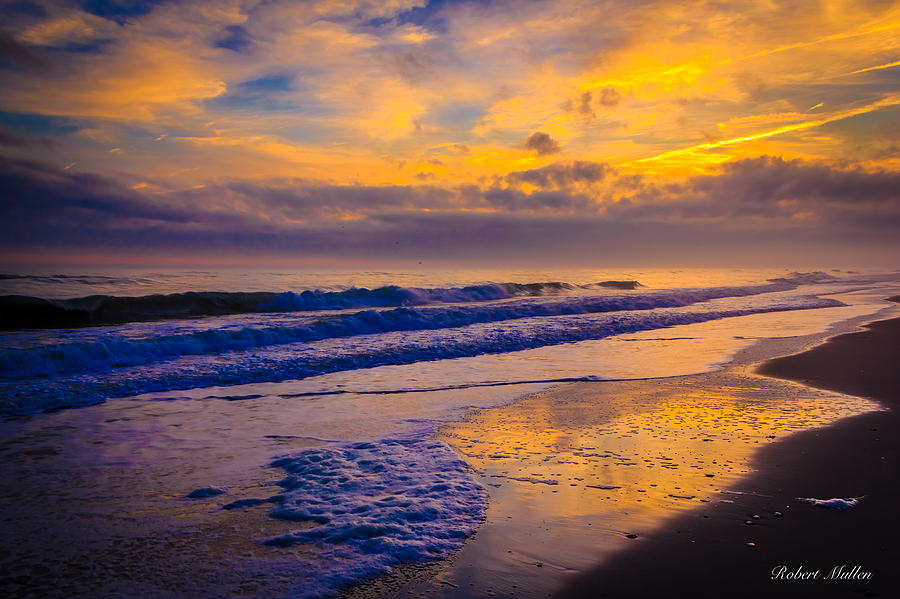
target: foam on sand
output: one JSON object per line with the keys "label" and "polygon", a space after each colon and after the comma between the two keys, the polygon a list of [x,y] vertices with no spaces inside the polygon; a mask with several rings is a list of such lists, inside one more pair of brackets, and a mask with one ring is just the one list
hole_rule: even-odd
{"label": "foam on sand", "polygon": [[276,459],[271,465],[286,470],[289,475],[279,483],[284,492],[265,501],[277,504],[269,516],[310,525],[288,533],[260,540],[264,545],[280,547],[308,546],[314,549],[314,556],[299,567],[299,598],[329,596],[344,587],[366,578],[388,572],[399,563],[418,563],[440,559],[457,549],[483,520],[487,502],[487,493],[470,475],[468,467],[444,442],[419,437],[410,439],[387,439],[308,449]]}
{"label": "foam on sand", "polygon": [[839,498],[823,499],[798,497],[797,499],[810,503],[816,506],[830,509],[840,511],[846,510],[856,506],[861,498]]}

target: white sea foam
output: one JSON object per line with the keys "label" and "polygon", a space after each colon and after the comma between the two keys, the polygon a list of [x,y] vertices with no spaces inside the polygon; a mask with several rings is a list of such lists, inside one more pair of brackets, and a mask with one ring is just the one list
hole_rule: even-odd
{"label": "white sea foam", "polygon": [[798,500],[804,501],[812,504],[816,506],[841,511],[849,509],[856,506],[862,498],[860,497],[822,499],[810,498],[805,498],[799,497]]}
{"label": "white sea foam", "polygon": [[[152,336],[135,339],[117,335],[114,328],[101,337],[58,344],[43,344],[33,347],[6,349],[0,353],[0,378],[24,378],[83,372],[93,372],[114,367],[133,366],[188,355],[198,355],[336,338],[403,331],[447,329],[470,325],[532,318],[681,307],[720,298],[736,298],[774,293],[794,288],[793,284],[781,282],[758,286],[673,290],[651,294],[531,299],[497,303],[424,308],[398,308],[387,310],[371,310],[330,316],[315,321],[303,316],[296,325],[279,321],[273,327],[263,316],[251,326],[225,326],[215,329],[171,333],[166,325],[159,326]],[[842,304],[833,300],[818,300],[813,307]]]}
{"label": "white sea foam", "polygon": [[[724,305],[708,304],[676,308],[523,318],[437,329],[389,331],[384,333],[331,338],[309,343],[279,344],[258,349],[191,356],[177,355],[172,359],[125,368],[111,369],[102,362],[91,368],[85,362],[84,373],[14,379],[0,384],[0,414],[30,413],[63,406],[89,405],[110,398],[160,391],[297,379],[332,372],[394,364],[401,364],[515,351],[607,337],[615,335],[758,313],[839,306],[843,304],[834,300],[818,298],[770,298],[748,303],[730,303],[731,310]],[[59,358],[49,348],[41,351],[19,352],[17,357],[35,361],[49,355],[52,360]],[[112,353],[112,359],[125,360]],[[34,369],[44,367],[38,362]]]}
{"label": "white sea foam", "polygon": [[[865,283],[865,279],[841,279],[822,273],[797,273],[761,284],[698,288],[609,292],[597,283],[577,286],[558,284],[500,284],[502,294],[528,294],[532,297],[465,303],[466,298],[482,298],[492,285],[419,289],[432,300],[457,298],[462,303],[410,308],[251,314],[76,329],[60,329],[0,335],[0,415],[25,414],[61,407],[89,405],[111,398],[151,392],[304,378],[326,373],[362,368],[519,351],[750,314],[840,306],[842,302],[820,296]],[[401,296],[414,288],[397,288]]]}
{"label": "white sea foam", "polygon": [[[269,514],[276,519],[313,524],[292,532],[259,540],[267,546],[303,546],[315,547],[315,556],[298,565],[298,598],[324,597],[361,579],[387,572],[400,563],[428,562],[445,557],[460,546],[483,520],[487,502],[487,493],[470,475],[467,467],[446,444],[420,436],[408,439],[386,439],[310,449],[278,458],[271,464],[289,473],[279,484],[284,492],[266,501],[277,504]],[[260,502],[238,500],[226,507],[233,510]]]}
{"label": "white sea foam", "polygon": [[363,288],[353,288],[341,291],[308,290],[300,292],[285,292],[258,306],[260,311],[296,311],[327,310],[368,307],[419,306],[434,303],[456,303],[504,299],[521,296],[537,296],[558,294],[575,289],[575,285],[559,282],[545,283],[493,283],[463,287],[433,288],[404,287],[393,285],[373,289]]}

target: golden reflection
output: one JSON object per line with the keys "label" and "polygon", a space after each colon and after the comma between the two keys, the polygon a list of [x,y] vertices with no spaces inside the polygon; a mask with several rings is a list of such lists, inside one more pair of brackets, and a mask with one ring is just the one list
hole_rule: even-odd
{"label": "golden reflection", "polygon": [[[594,563],[605,553],[621,546],[628,533],[644,534],[679,512],[710,502],[728,501],[727,489],[751,470],[752,455],[761,447],[795,431],[824,426],[840,418],[878,408],[874,402],[751,375],[728,373],[695,377],[619,382],[580,383],[537,394],[505,407],[482,410],[464,422],[445,425],[441,436],[473,467],[492,498],[487,524],[480,530],[479,554],[505,556],[509,559],[542,560],[564,571]],[[550,539],[568,529],[585,533],[567,537],[563,549]],[[543,555],[542,546],[554,547],[554,555]]]}

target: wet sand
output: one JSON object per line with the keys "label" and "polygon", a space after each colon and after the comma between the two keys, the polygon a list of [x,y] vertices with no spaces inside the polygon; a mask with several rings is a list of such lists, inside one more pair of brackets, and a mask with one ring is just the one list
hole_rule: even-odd
{"label": "wet sand", "polygon": [[[900,589],[898,510],[900,506],[900,421],[897,411],[900,402],[900,318],[865,325],[868,330],[836,337],[810,351],[769,361],[758,370],[765,375],[798,381],[812,386],[875,399],[890,409],[849,418],[829,427],[796,434],[762,449],[753,460],[755,473],[732,488],[740,493],[733,503],[710,504],[668,522],[665,527],[642,538],[626,551],[615,554],[595,569],[571,579],[558,597],[896,597]],[[857,506],[841,512],[798,501],[797,497],[834,498],[861,497]],[[844,572],[871,573],[871,577],[851,580],[828,578],[833,568],[844,566]],[[785,573],[801,571],[811,578],[790,580],[777,576],[779,566],[786,566]]]}

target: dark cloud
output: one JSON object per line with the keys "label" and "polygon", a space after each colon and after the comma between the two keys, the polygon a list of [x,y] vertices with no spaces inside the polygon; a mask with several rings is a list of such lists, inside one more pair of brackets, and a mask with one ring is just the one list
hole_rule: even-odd
{"label": "dark cloud", "polygon": [[48,150],[54,150],[60,147],[61,143],[56,140],[47,137],[35,138],[23,135],[0,124],[0,145],[15,147],[37,147]]}
{"label": "dark cloud", "polygon": [[8,242],[34,244],[49,243],[53,245],[64,244],[94,243],[118,232],[139,230],[154,224],[218,226],[238,222],[239,217],[228,213],[180,206],[164,198],[159,199],[140,194],[111,179],[92,174],[73,173],[46,163],[6,158],[0,162],[0,188],[2,192],[0,207],[3,236]]}
{"label": "dark cloud", "polygon": [[596,203],[589,197],[584,194],[562,190],[550,191],[539,191],[527,194],[518,190],[493,188],[486,190],[483,194],[485,201],[493,208],[508,212],[519,212],[551,214],[589,213],[596,210]]}
{"label": "dark cloud", "polygon": [[575,112],[583,116],[590,117],[594,116],[593,110],[591,106],[592,96],[592,91],[587,91],[582,93],[578,100],[574,101],[571,99],[567,100],[565,108],[568,112]]}
{"label": "dark cloud", "polygon": [[435,32],[446,33],[448,25],[445,14],[446,7],[462,3],[485,3],[489,0],[430,0],[421,6],[417,6],[399,12],[391,18],[379,18],[371,20],[370,24],[379,26],[389,23],[395,23],[401,25],[410,24],[422,27]]}
{"label": "dark cloud", "polygon": [[612,86],[608,86],[599,90],[597,97],[597,103],[605,107],[613,107],[617,105],[621,99],[620,93]]}
{"label": "dark cloud", "polygon": [[[0,165],[0,245],[4,250],[55,249],[146,253],[221,252],[270,254],[314,252],[361,258],[398,257],[460,258],[481,256],[549,258],[610,253],[632,260],[652,256],[729,258],[740,261],[806,246],[837,254],[839,249],[895,255],[900,246],[896,233],[900,220],[900,174],[832,168],[827,165],[767,158],[730,163],[716,175],[699,176],[678,184],[659,184],[645,177],[621,176],[604,163],[572,162],[512,173],[485,186],[465,185],[449,189],[432,186],[337,186],[301,180],[228,181],[180,191],[147,193],[106,177],[68,171],[46,163],[5,158]],[[516,185],[528,182],[539,189],[528,194]]]}
{"label": "dark cloud", "polygon": [[227,49],[239,53],[248,49],[253,43],[251,38],[245,27],[238,25],[233,25],[225,28],[217,40],[213,45],[214,47]]}
{"label": "dark cloud", "polygon": [[749,72],[740,72],[735,75],[734,80],[738,89],[745,93],[752,99],[757,100],[763,97],[768,88],[764,80],[756,74]]}
{"label": "dark cloud", "polygon": [[900,173],[884,171],[866,171],[858,168],[844,169],[835,168],[825,164],[793,160],[789,161],[774,157],[763,157],[727,163],[723,168],[721,175],[701,177],[695,180],[694,187],[709,195],[723,195],[726,189],[741,203],[779,203],[786,200],[801,200],[817,203],[850,203],[855,204],[888,203],[900,206]]}
{"label": "dark cloud", "polygon": [[157,5],[168,3],[171,0],[84,0],[80,3],[82,9],[86,12],[112,20],[118,23],[124,23],[130,18],[141,16],[148,13]]}
{"label": "dark cloud", "polygon": [[590,91],[585,91],[582,95],[579,103],[576,109],[579,113],[585,115],[589,115],[593,114],[591,106],[592,95]]}
{"label": "dark cloud", "polygon": [[604,163],[581,161],[575,161],[570,163],[557,163],[540,168],[523,171],[515,171],[508,174],[504,179],[512,185],[525,183],[545,189],[550,188],[567,188],[579,183],[598,183],[611,171],[611,167]]}
{"label": "dark cloud", "polygon": [[768,221],[770,226],[783,227],[792,224],[875,231],[900,225],[900,173],[838,168],[824,164],[768,157],[763,157],[726,163],[718,174],[698,176],[682,184],[658,186],[643,182],[640,188],[620,198],[626,200],[608,206],[611,217],[641,220],[663,219],[732,221],[757,220]]}
{"label": "dark cloud", "polygon": [[194,193],[207,197],[223,193],[230,198],[239,199],[242,204],[268,216],[311,221],[334,218],[349,213],[365,214],[390,210],[447,209],[451,207],[456,196],[454,192],[440,188],[424,186],[343,186],[315,184],[299,181],[288,181],[276,182],[266,185],[244,181],[235,181],[219,188],[205,188]]}
{"label": "dark cloud", "polygon": [[768,157],[733,162],[724,166],[721,176],[699,177],[692,181],[691,190],[699,197],[711,202],[726,199],[734,215],[759,215],[771,218],[787,217],[804,219],[810,218],[837,223],[851,221],[875,225],[891,223],[900,225],[900,173],[885,171],[867,171],[860,169],[841,169],[822,164]]}
{"label": "dark cloud", "polygon": [[541,132],[534,132],[525,141],[525,147],[536,152],[539,155],[549,155],[560,151],[560,147],[557,141],[553,140],[547,133]]}
{"label": "dark cloud", "polygon": [[43,18],[48,16],[46,9],[39,4],[33,1],[22,0],[20,1],[6,2],[2,3],[2,9],[8,16],[21,16]]}
{"label": "dark cloud", "polygon": [[0,145],[15,146],[24,146],[28,144],[29,139],[5,127],[0,126]]}
{"label": "dark cloud", "polygon": [[26,70],[47,71],[51,65],[38,55],[27,46],[21,43],[7,33],[0,31],[0,68],[9,68]]}
{"label": "dark cloud", "polygon": [[[786,252],[795,260],[821,264],[861,262],[891,266],[889,250],[900,250],[900,242],[891,238],[870,239],[861,236],[855,231],[839,231],[806,226],[748,228],[738,223],[725,222],[712,227],[704,223],[688,222],[657,223],[614,220],[600,215],[575,215],[539,216],[521,213],[495,213],[491,214],[438,212],[389,214],[378,217],[363,243],[375,243],[371,255],[407,258],[455,259],[469,263],[504,261],[533,265],[537,264],[596,265],[598,258],[608,265],[662,264],[783,265]],[[391,254],[391,232],[402,241],[399,249]],[[334,240],[324,233],[319,241]]]}
{"label": "dark cloud", "polygon": [[[49,143],[55,146],[56,140],[60,140],[80,130],[83,126],[83,122],[65,118],[34,114],[0,111],[0,127],[4,127],[11,135],[36,139],[47,139]],[[50,142],[51,137],[54,141]]]}
{"label": "dark cloud", "polygon": [[435,71],[435,63],[434,59],[430,53],[424,50],[419,49],[409,50],[395,51],[388,54],[385,59],[390,68],[408,82],[414,85],[418,84],[432,77]]}

